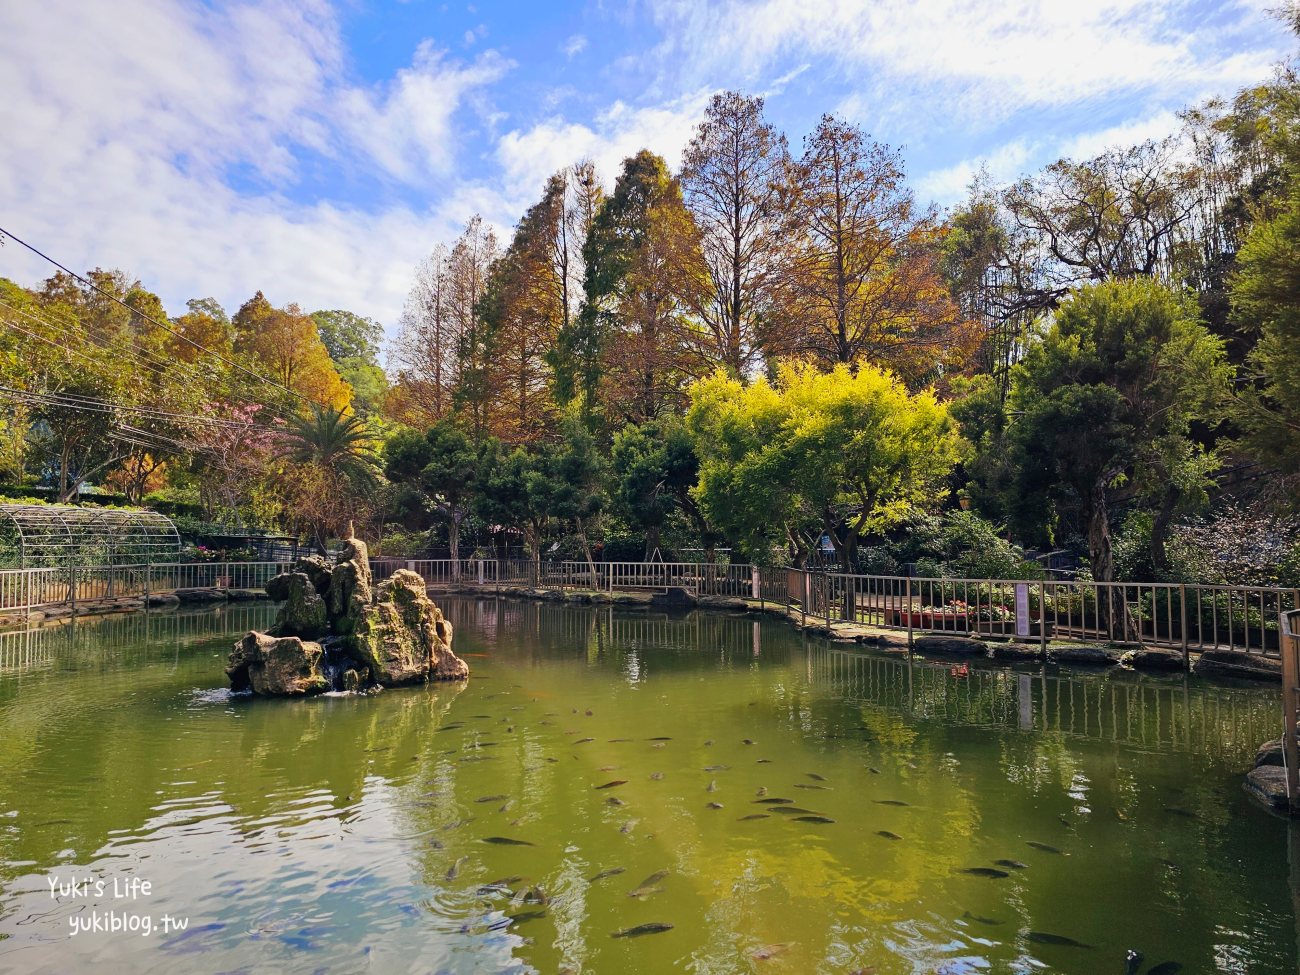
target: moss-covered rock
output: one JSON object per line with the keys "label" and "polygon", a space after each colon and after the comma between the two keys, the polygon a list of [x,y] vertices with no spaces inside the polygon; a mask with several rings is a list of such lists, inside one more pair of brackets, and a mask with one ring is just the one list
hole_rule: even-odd
{"label": "moss-covered rock", "polygon": [[320,644],[303,640],[295,636],[278,637],[251,631],[236,644],[230,656],[226,671],[234,690],[250,690],[255,694],[267,696],[299,696],[320,693],[330,688],[330,683],[320,670],[323,654]]}
{"label": "moss-covered rock", "polygon": [[[276,636],[296,636],[313,640],[328,633],[329,627],[325,603],[306,574],[296,572],[279,574],[271,582],[276,583],[275,590],[283,600],[274,625],[268,632]],[[268,582],[268,591],[273,587]]]}
{"label": "moss-covered rock", "polygon": [[[332,568],[319,560],[301,560],[294,572],[279,574],[266,585],[268,594],[284,602],[270,634],[249,633],[232,651],[227,672],[235,689],[270,695],[302,695],[330,689],[333,684],[327,673],[336,675],[340,689],[355,691],[435,680],[465,680],[470,672],[466,663],[452,652],[453,627],[428,596],[424,580],[414,572],[400,570],[372,591],[366,544],[354,538],[346,541],[342,560]],[[325,646],[300,639],[327,635]]]}
{"label": "moss-covered rock", "polygon": [[313,555],[300,558],[295,566],[294,571],[303,573],[307,575],[316,591],[321,597],[326,597],[330,589],[333,567],[324,557]]}
{"label": "moss-covered rock", "polygon": [[460,680],[469,677],[468,665],[452,651],[453,630],[451,624],[428,596],[424,580],[414,572],[399,569],[393,576],[380,583],[376,592],[376,600],[358,624],[353,636],[354,654],[369,668],[371,679],[380,685],[391,686],[429,680]]}
{"label": "moss-covered rock", "polygon": [[359,624],[364,618],[372,600],[372,580],[369,565],[367,545],[359,539],[351,538],[346,541],[339,562],[332,568],[327,605],[330,623],[335,633],[346,635],[356,633]]}

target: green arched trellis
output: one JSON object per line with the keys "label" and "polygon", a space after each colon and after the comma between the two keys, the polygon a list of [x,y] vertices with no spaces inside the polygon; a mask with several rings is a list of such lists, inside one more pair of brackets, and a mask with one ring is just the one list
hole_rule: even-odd
{"label": "green arched trellis", "polygon": [[181,546],[178,532],[170,519],[155,511],[87,506],[4,503],[0,505],[0,566],[26,568],[73,566],[118,565],[174,560],[179,555]]}

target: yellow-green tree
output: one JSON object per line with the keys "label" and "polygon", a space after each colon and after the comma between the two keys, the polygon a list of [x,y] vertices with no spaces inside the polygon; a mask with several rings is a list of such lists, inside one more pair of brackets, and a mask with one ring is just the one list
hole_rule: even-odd
{"label": "yellow-green tree", "polygon": [[806,364],[785,363],[778,368],[775,384],[762,379],[748,386],[721,372],[692,386],[687,420],[700,460],[700,480],[695,492],[707,517],[757,560],[768,556],[776,545],[783,546],[796,564],[801,564],[820,534],[829,535],[845,567],[851,567],[859,538],[889,528],[915,509],[934,505],[946,490],[945,479],[958,460],[961,442],[954,419],[930,391],[911,394],[892,373],[863,363],[854,371],[844,363],[825,374]]}

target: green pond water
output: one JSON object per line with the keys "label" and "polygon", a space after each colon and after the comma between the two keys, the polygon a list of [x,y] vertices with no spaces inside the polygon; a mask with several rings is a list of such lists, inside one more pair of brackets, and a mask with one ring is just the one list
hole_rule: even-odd
{"label": "green pond water", "polygon": [[[432,686],[295,702],[230,697],[221,666],[235,636],[270,623],[271,607],[241,605],[202,614],[141,615],[0,635],[0,972],[780,972],[784,973],[1171,972],[1295,973],[1297,938],[1286,824],[1249,804],[1240,787],[1242,768],[1277,725],[1277,690],[1128,674],[974,668],[963,678],[939,662],[875,656],[804,638],[779,622],[701,613],[678,616],[460,598],[443,601],[474,674],[467,686]],[[613,937],[639,925],[673,925],[638,937]],[[1146,958],[1136,969],[1124,961],[1130,947]],[[137,930],[95,932],[113,920]]]}

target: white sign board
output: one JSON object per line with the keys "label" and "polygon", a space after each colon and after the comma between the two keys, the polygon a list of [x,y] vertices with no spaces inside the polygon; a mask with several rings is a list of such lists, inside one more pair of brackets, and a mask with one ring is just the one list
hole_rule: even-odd
{"label": "white sign board", "polygon": [[1016,615],[1015,630],[1017,636],[1026,637],[1030,635],[1029,596],[1029,585],[1025,583],[1015,583],[1015,611]]}

